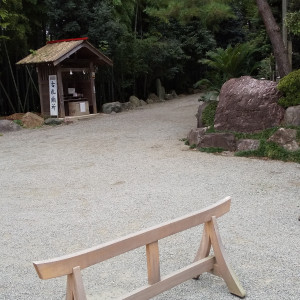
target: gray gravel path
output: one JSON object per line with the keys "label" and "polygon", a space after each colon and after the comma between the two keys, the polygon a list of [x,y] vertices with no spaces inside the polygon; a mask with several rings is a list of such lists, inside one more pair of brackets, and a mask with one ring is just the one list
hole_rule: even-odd
{"label": "gray gravel path", "polygon": [[[219,226],[229,260],[246,291],[249,299],[299,299],[300,291],[300,190],[300,164],[207,154],[191,150],[180,141],[196,123],[197,94],[163,103],[149,105],[141,109],[113,115],[102,115],[66,126],[49,127],[6,134],[0,137],[0,182],[1,196],[0,225],[1,231],[0,258],[0,299],[64,299],[66,278],[61,278],[43,281],[38,278],[31,261],[50,258],[84,249],[203,208],[227,196],[232,196],[231,212],[219,219]],[[143,247],[127,254],[87,269],[83,273],[88,299],[112,299],[146,283],[146,261]],[[193,259],[200,240],[202,228],[198,227],[160,241],[162,275],[182,267]],[[223,280],[206,273],[199,281],[188,281],[162,294],[154,299],[237,299],[229,293]]]}

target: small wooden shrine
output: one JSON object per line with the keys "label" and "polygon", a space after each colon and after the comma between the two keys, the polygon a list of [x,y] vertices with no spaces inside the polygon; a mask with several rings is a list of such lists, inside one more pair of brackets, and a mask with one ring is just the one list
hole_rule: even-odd
{"label": "small wooden shrine", "polygon": [[84,115],[92,113],[97,113],[96,97],[94,81],[95,77],[95,71],[98,66],[105,65],[113,66],[113,62],[87,41],[87,38],[72,39],[52,41],[48,42],[45,46],[35,51],[17,63],[17,65],[35,65],[38,75],[41,112],[43,116],[55,116],[59,117]]}

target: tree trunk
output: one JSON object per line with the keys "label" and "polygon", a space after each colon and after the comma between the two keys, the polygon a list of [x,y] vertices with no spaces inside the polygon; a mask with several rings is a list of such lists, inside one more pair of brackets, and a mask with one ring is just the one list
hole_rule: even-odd
{"label": "tree trunk", "polygon": [[290,73],[292,69],[288,58],[288,54],[287,49],[284,44],[280,28],[276,22],[269,5],[266,0],[256,0],[259,12],[262,18],[264,23],[273,48],[274,54],[278,68],[278,71],[281,78],[285,76]]}

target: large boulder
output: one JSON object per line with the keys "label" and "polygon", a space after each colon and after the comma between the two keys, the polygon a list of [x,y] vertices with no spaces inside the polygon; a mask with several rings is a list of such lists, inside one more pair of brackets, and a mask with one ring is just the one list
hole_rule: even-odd
{"label": "large boulder", "polygon": [[21,126],[17,124],[11,120],[0,120],[0,133],[6,132],[17,131],[21,129]]}
{"label": "large boulder", "polygon": [[219,102],[216,112],[215,121],[215,129],[220,130],[230,130],[240,132],[256,132],[279,125],[283,119],[285,110],[277,104],[280,94],[276,87],[277,85],[275,82],[266,80],[257,80],[247,76],[243,76],[243,77],[231,79],[223,85],[220,93]]}
{"label": "large boulder", "polygon": [[236,149],[236,140],[234,134],[226,133],[209,133],[202,136],[201,142],[196,146],[199,148],[211,148],[209,147],[217,148],[221,148],[228,151],[235,151]]}
{"label": "large boulder", "polygon": [[285,112],[284,121],[285,124],[287,125],[300,126],[300,105],[296,106],[288,107]]}
{"label": "large boulder", "polygon": [[287,150],[291,151],[295,151],[300,149],[300,148],[297,142],[296,143],[297,130],[293,129],[290,129],[280,128],[267,140],[273,142],[281,146]]}
{"label": "large boulder", "polygon": [[200,128],[204,126],[203,122],[202,121],[202,114],[205,108],[207,107],[208,103],[208,102],[201,101],[199,107],[198,106],[198,111],[196,115],[197,121],[197,128]]}
{"label": "large boulder", "polygon": [[118,113],[122,111],[122,106],[120,102],[116,101],[114,102],[106,103],[102,105],[102,110],[104,114],[111,114],[113,112]]}
{"label": "large boulder", "polygon": [[22,118],[21,120],[24,127],[29,128],[34,128],[42,126],[44,123],[44,119],[41,117],[33,113],[29,112],[27,112]]}

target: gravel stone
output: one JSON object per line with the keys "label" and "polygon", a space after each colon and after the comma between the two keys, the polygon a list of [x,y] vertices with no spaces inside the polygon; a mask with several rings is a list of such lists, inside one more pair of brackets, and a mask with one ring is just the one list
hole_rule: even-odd
{"label": "gravel stone", "polygon": [[[38,278],[32,262],[68,254],[97,245],[203,208],[227,196],[232,196],[232,207],[229,213],[218,219],[218,223],[229,261],[247,293],[247,299],[252,300],[270,299],[275,300],[298,299],[300,288],[300,247],[299,204],[300,164],[209,154],[191,150],[181,140],[194,127],[199,95],[192,95],[113,115],[101,114],[91,119],[81,120],[68,126],[44,127],[32,130],[10,132],[0,137],[0,161],[1,203],[0,218],[1,237],[0,252],[0,299],[26,299],[30,300],[51,299],[65,299],[66,277],[44,280]],[[141,286],[147,284],[145,248],[143,247],[84,270],[83,277],[88,299],[112,299]],[[201,226],[159,241],[162,277],[192,262],[199,246],[202,230]],[[161,300],[213,299],[222,300],[237,299],[229,293],[223,280],[210,274],[203,274],[198,281],[190,280],[156,297]]]}

